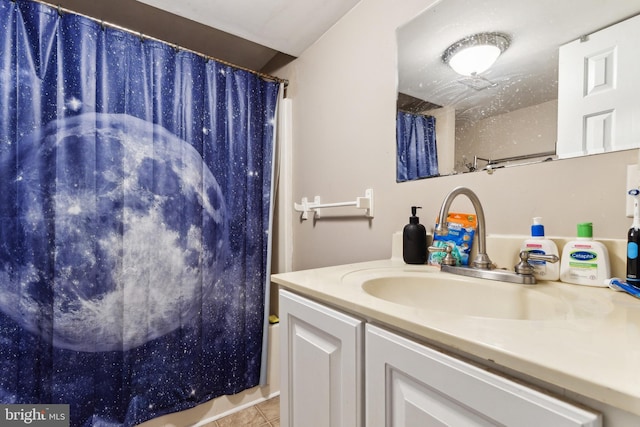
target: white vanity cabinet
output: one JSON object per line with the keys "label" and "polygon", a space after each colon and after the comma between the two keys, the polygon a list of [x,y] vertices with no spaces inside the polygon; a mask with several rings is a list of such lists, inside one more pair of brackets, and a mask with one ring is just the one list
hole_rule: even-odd
{"label": "white vanity cabinet", "polygon": [[602,426],[601,416],[572,405],[500,376],[375,326],[366,325],[366,427],[438,427],[442,426],[469,427],[499,426],[530,427],[551,426],[555,427]]}
{"label": "white vanity cabinet", "polygon": [[363,427],[362,363],[363,329],[363,321],[281,289],[279,296],[280,321],[281,325],[281,409],[280,420],[282,426],[297,427]]}
{"label": "white vanity cabinet", "polygon": [[562,401],[406,338],[285,290],[280,290],[281,354],[281,424],[286,427],[442,427],[506,426],[511,427],[548,427],[602,426],[601,416]]}

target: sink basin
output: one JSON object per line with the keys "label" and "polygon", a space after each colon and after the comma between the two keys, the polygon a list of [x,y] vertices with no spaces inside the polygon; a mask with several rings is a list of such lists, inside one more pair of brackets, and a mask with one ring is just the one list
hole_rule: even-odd
{"label": "sink basin", "polygon": [[403,273],[403,275],[375,277],[364,280],[361,285],[363,290],[374,297],[398,304],[433,311],[476,317],[519,320],[552,320],[565,317],[569,310],[568,304],[552,292],[542,290],[546,285],[522,285],[478,279],[463,278],[441,273]]}

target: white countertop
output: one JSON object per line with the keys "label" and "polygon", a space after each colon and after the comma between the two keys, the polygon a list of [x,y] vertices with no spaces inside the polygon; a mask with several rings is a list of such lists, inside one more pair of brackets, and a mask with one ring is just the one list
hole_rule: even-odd
{"label": "white countertop", "polygon": [[[316,300],[359,315],[364,319],[388,325],[395,329],[474,356],[618,408],[640,415],[640,299],[605,288],[598,288],[554,282],[540,282],[532,286],[535,292],[552,294],[568,307],[567,312],[558,318],[537,320],[518,320],[448,314],[445,306],[436,311],[393,303],[373,296],[364,291],[360,284],[362,278],[380,272],[396,274],[421,272],[446,275],[434,267],[408,265],[398,258],[272,275],[272,281],[283,287]],[[528,286],[500,282],[500,286]]]}

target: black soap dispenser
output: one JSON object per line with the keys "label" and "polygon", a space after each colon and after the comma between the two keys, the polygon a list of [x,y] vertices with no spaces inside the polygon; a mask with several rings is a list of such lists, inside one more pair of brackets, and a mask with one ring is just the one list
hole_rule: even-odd
{"label": "black soap dispenser", "polygon": [[406,225],[403,230],[403,258],[405,263],[410,264],[424,264],[427,259],[427,245],[426,230],[424,226],[419,223],[419,219],[416,215],[417,210],[422,207],[411,206],[412,215],[409,224]]}

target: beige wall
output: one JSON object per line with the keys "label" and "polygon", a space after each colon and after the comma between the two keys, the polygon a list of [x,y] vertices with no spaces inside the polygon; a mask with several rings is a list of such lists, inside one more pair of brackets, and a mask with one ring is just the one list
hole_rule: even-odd
{"label": "beige wall", "polygon": [[[466,171],[465,163],[472,162],[475,156],[487,159],[499,159],[523,155],[536,154],[554,151],[557,131],[558,100],[553,100],[544,103],[524,108],[479,121],[463,129],[456,130],[455,155],[456,171]],[[482,167],[487,163],[480,161],[478,167]]]}
{"label": "beige wall", "polygon": [[396,66],[395,28],[432,4],[432,0],[364,0],[296,60],[275,74],[290,79],[288,94],[293,100],[293,136],[294,140],[293,197],[298,203],[302,197],[321,196],[324,202],[351,200],[364,194],[366,187],[375,190],[375,217],[370,221],[356,217],[301,221],[296,214],[293,221],[294,251],[293,267],[295,270],[390,257],[392,232],[402,229],[408,220],[411,205],[422,205],[421,217],[429,230],[445,194],[455,186],[464,185],[474,190],[483,202],[489,234],[528,234],[532,216],[542,216],[549,236],[574,236],[576,222],[593,221],[595,237],[624,238],[631,221],[625,217],[625,164],[636,162],[637,152],[623,152],[498,170],[492,175],[482,173],[468,174],[404,183],[395,183],[395,130]]}
{"label": "beige wall", "polygon": [[450,106],[446,106],[424,113],[433,116],[436,120],[436,138],[438,161],[438,170],[440,174],[445,175],[452,173],[455,169],[456,130],[455,121],[456,112],[454,107]]}

